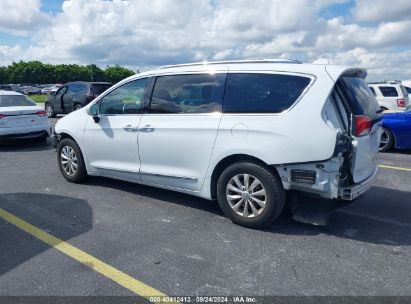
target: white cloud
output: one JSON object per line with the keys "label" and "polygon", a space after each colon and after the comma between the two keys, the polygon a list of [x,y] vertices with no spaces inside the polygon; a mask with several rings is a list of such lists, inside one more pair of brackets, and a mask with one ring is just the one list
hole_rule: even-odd
{"label": "white cloud", "polygon": [[[57,14],[50,19],[48,26],[44,27],[33,35],[32,45],[25,49],[21,47],[0,47],[0,65],[8,60],[35,59],[55,63],[95,63],[103,66],[107,64],[120,64],[140,69],[158,65],[193,61],[250,58],[293,58],[310,62],[321,57],[330,58],[337,63],[365,65],[372,68],[376,75],[399,73],[408,78],[407,71],[387,64],[403,65],[411,48],[411,21],[392,14],[381,22],[370,24],[354,23],[355,18],[365,21],[370,20],[362,11],[366,1],[358,0],[352,11],[353,17],[341,16],[328,20],[321,17],[321,12],[332,4],[347,2],[346,0],[245,0],[227,1],[205,0],[143,0],[125,1],[73,0],[64,2],[61,13]],[[380,8],[382,2],[374,1]],[[39,3],[33,0],[29,3],[35,3],[39,7]],[[390,56],[398,59],[387,60]]]}
{"label": "white cloud", "polygon": [[383,21],[387,22],[392,21],[409,20],[411,15],[411,2],[408,0],[357,0],[355,6],[352,11],[354,18],[359,21],[371,22],[376,21]]}
{"label": "white cloud", "polygon": [[40,10],[41,4],[40,0],[24,0],[20,1],[12,0],[0,0],[0,32],[3,32],[16,35],[25,35],[48,22],[50,16]]}

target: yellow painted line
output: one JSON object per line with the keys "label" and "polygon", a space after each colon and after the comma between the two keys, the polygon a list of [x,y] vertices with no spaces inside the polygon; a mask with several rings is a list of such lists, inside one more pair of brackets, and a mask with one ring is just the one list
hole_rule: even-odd
{"label": "yellow painted line", "polygon": [[390,169],[403,171],[407,171],[411,172],[411,169],[409,168],[396,167],[392,166],[383,165],[379,165],[380,168]]}
{"label": "yellow painted line", "polygon": [[128,275],[104,262],[56,237],[55,237],[44,231],[8,212],[0,208],[0,217],[24,231],[63,253],[68,256],[87,266],[97,272],[110,279],[138,295],[146,298],[153,297],[167,297],[166,295],[144,283]]}

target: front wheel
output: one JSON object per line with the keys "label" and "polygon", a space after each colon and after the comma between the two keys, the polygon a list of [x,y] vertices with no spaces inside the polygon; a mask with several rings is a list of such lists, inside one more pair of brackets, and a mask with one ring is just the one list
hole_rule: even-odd
{"label": "front wheel", "polygon": [[394,138],[391,131],[388,129],[383,127],[381,136],[380,141],[379,151],[382,152],[388,151],[393,145],[394,143]]}
{"label": "front wheel", "polygon": [[273,222],[279,216],[283,209],[285,204],[285,193],[281,181],[276,173],[258,164],[249,162],[240,162],[232,165],[225,169],[218,180],[217,189],[217,193],[219,204],[225,215],[237,224],[248,227],[259,227],[266,226]]}
{"label": "front wheel", "polygon": [[57,160],[60,171],[64,178],[68,181],[74,183],[80,183],[84,181],[87,177],[87,173],[82,154],[80,148],[77,143],[73,140],[69,138],[64,138],[66,139],[61,140],[57,148]]}
{"label": "front wheel", "polygon": [[45,111],[49,119],[50,118],[54,118],[58,115],[57,114],[54,109],[52,105],[48,103],[46,103],[45,107]]}

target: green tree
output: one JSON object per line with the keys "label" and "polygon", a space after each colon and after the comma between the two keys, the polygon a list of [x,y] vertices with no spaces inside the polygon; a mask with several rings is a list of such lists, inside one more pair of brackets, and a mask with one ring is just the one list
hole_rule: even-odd
{"label": "green tree", "polygon": [[8,79],[8,68],[6,67],[0,67],[0,84],[4,83],[8,83],[9,82]]}
{"label": "green tree", "polygon": [[105,70],[103,70],[94,64],[87,65],[69,64],[59,64],[55,65],[49,64],[45,64],[39,61],[19,61],[18,63],[14,62],[10,65],[6,67],[0,67],[0,83],[40,84],[51,83],[64,83],[74,81],[107,81],[114,83],[134,74],[134,72],[126,68],[117,65],[112,67],[108,66]]}
{"label": "green tree", "polygon": [[114,65],[116,66],[107,66],[104,72],[106,80],[114,84],[118,82],[123,79],[135,74],[133,71],[118,65]]}

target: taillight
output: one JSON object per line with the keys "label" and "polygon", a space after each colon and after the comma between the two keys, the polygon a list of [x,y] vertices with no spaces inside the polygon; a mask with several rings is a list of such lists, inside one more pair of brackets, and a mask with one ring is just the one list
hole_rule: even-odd
{"label": "taillight", "polygon": [[47,115],[48,114],[44,111],[38,111],[40,112],[36,112],[35,114],[41,117],[43,117]]}
{"label": "taillight", "polygon": [[4,118],[5,116],[6,118],[6,115],[0,114],[0,119]]}
{"label": "taillight", "polygon": [[404,99],[397,99],[397,105],[400,107],[405,107],[406,105],[406,100]]}
{"label": "taillight", "polygon": [[370,117],[363,115],[358,115],[354,116],[354,132],[353,132],[355,136],[362,136],[367,134],[371,131],[372,125],[372,121]]}

